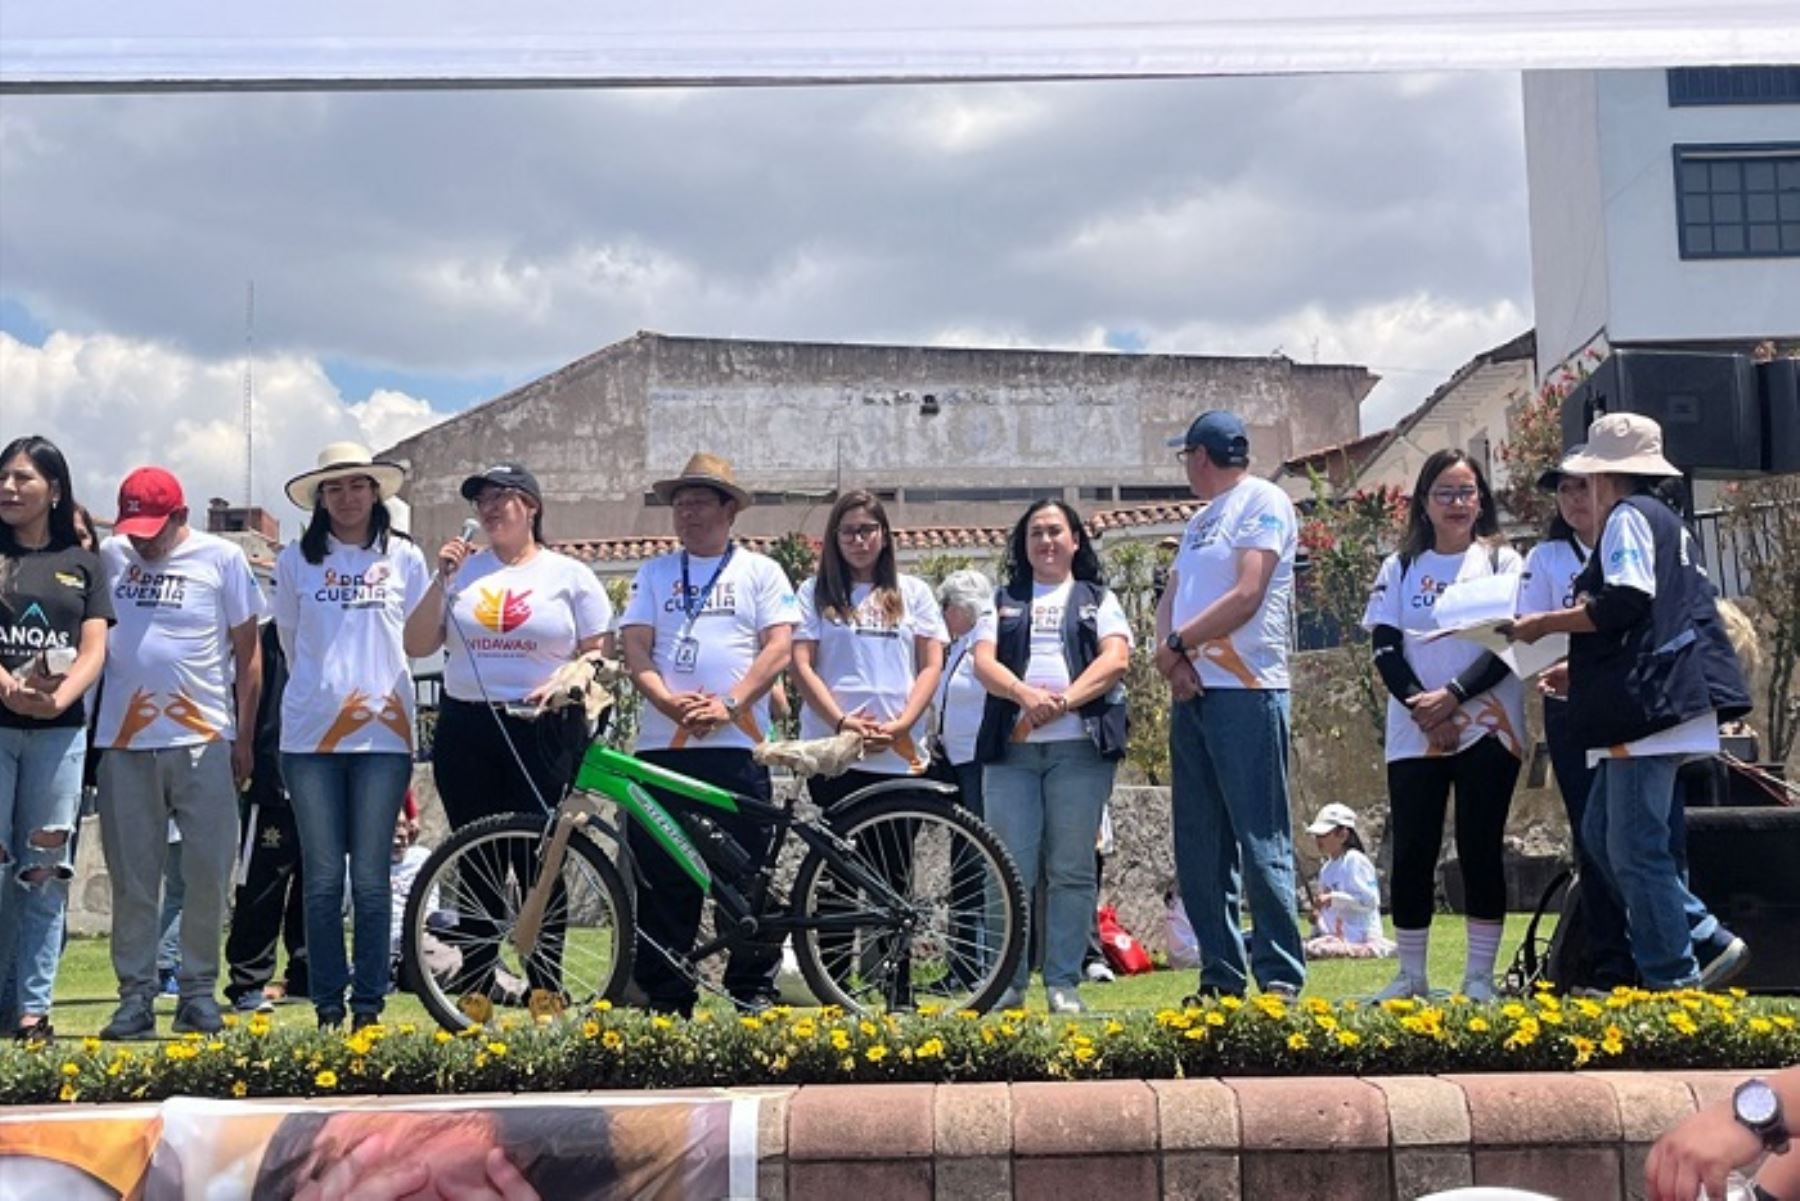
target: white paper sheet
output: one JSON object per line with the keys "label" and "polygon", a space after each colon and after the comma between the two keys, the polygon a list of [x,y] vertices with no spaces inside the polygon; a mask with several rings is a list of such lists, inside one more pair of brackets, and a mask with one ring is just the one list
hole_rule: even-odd
{"label": "white paper sheet", "polygon": [[1440,629],[1423,637],[1427,641],[1453,636],[1476,643],[1503,659],[1520,679],[1530,679],[1568,656],[1568,636],[1561,634],[1550,635],[1530,645],[1510,641],[1501,631],[1515,619],[1518,575],[1493,575],[1451,584],[1439,597],[1432,611]]}

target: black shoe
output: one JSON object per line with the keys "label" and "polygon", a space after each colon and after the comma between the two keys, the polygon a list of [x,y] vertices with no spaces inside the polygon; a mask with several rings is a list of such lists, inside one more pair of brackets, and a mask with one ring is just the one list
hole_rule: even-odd
{"label": "black shoe", "polygon": [[335,1031],[341,1029],[345,1016],[342,1010],[323,1009],[316,1011],[317,1021],[317,1027],[321,1030],[330,1030]]}
{"label": "black shoe", "polygon": [[15,1041],[22,1044],[47,1044],[54,1041],[55,1036],[51,1021],[46,1017],[32,1024],[21,1024],[15,1029],[14,1036]]}
{"label": "black shoe", "polygon": [[352,1033],[370,1026],[380,1025],[380,1015],[375,1013],[357,1012],[351,1016],[351,1029]]}

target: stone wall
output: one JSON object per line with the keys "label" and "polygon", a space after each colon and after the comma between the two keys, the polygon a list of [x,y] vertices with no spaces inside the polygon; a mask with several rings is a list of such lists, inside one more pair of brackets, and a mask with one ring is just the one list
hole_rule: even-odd
{"label": "stone wall", "polygon": [[1338,1077],[1058,1083],[838,1086],[746,1090],[759,1094],[759,1196],[778,1201],[875,1197],[888,1201],[1105,1197],[1111,1201],[1202,1198],[1212,1201],[1304,1198],[1308,1201],[1401,1201],[1444,1190],[1476,1186],[1505,1187],[1588,1201],[1623,1201],[1643,1197],[1643,1163],[1655,1138],[1699,1107],[1724,1101],[1748,1072],[1572,1073],[1342,1078]]}

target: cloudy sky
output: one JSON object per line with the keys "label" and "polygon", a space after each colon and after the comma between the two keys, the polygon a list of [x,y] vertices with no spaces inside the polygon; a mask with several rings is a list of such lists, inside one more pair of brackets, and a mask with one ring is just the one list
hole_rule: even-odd
{"label": "cloudy sky", "polygon": [[290,514],[278,486],[334,437],[384,444],[639,329],[696,335],[1244,354],[1362,363],[1386,377],[1362,414],[1365,431],[1389,425],[1470,356],[1522,332],[1532,320],[1518,77],[1490,74],[948,86],[529,92],[7,97],[0,106],[0,433],[46,432],[68,450],[82,490],[103,510],[125,469],[155,459],[182,473],[193,499],[241,493],[245,282],[255,279],[256,500]]}

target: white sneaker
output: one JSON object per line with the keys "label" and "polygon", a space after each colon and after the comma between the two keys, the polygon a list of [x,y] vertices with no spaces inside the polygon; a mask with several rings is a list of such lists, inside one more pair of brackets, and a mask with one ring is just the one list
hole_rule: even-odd
{"label": "white sneaker", "polygon": [[1375,1003],[1386,1001],[1429,997],[1429,985],[1426,980],[1413,977],[1402,970],[1391,983],[1367,999]]}
{"label": "white sneaker", "polygon": [[1491,976],[1465,976],[1460,991],[1473,1002],[1482,1003],[1494,1001],[1498,995]]}
{"label": "white sneaker", "polygon": [[1089,962],[1084,969],[1084,976],[1088,981],[1096,983],[1110,983],[1115,982],[1116,978],[1115,974],[1103,960],[1095,960]]}
{"label": "white sneaker", "polygon": [[1086,1007],[1075,988],[1049,988],[1047,992],[1047,1007],[1050,1013],[1058,1015],[1079,1015],[1086,1012]]}

